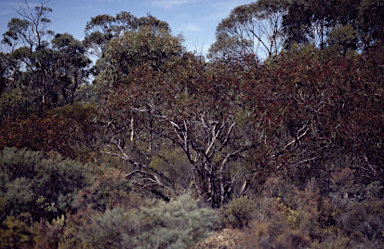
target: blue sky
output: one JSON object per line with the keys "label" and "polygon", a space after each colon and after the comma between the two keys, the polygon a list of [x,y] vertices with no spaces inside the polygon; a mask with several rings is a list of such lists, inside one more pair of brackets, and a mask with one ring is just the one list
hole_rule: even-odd
{"label": "blue sky", "polygon": [[[136,16],[141,17],[149,13],[159,19],[169,23],[174,35],[182,33],[185,39],[185,45],[188,51],[193,51],[202,52],[206,54],[210,45],[215,41],[215,33],[216,27],[221,20],[227,17],[232,9],[240,5],[251,3],[253,1],[235,0],[134,0],[51,0],[49,5],[54,11],[49,15],[52,22],[50,29],[58,33],[69,33],[81,41],[84,37],[84,31],[86,24],[91,18],[101,14],[106,14],[114,16],[122,11],[127,11]],[[24,0],[0,0],[0,34],[7,32],[7,23],[14,17],[18,17],[16,11],[20,5],[24,5]],[[37,0],[28,0],[29,6],[35,6],[40,2]]]}

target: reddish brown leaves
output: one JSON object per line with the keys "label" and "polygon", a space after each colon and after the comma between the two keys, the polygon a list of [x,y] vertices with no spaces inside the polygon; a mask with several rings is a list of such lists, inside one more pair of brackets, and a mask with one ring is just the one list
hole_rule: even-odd
{"label": "reddish brown leaves", "polygon": [[6,120],[0,131],[0,148],[8,147],[25,148],[37,151],[56,151],[60,153],[64,156],[74,158],[76,155],[75,150],[75,146],[80,137],[79,127],[76,126],[71,122],[54,115],[47,114],[43,117],[38,117],[34,115],[31,116],[27,119],[15,118]]}

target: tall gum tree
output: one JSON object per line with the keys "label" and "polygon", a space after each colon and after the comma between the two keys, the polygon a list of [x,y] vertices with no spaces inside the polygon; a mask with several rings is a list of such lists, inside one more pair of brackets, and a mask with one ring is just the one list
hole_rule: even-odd
{"label": "tall gum tree", "polygon": [[80,41],[78,41],[68,34],[58,34],[53,37],[53,31],[49,31],[48,27],[50,23],[49,14],[52,10],[48,5],[50,1],[46,0],[41,0],[39,5],[33,8],[25,0],[25,5],[18,10],[18,14],[24,19],[14,18],[8,23],[9,30],[3,34],[3,38],[2,43],[8,45],[11,52],[5,56],[8,59],[7,76],[9,84],[7,88],[8,92],[2,95],[2,100],[9,99],[14,99],[13,110],[17,113],[21,112],[25,113],[32,112],[38,112],[42,113],[50,109],[67,104],[73,103],[74,99],[74,94],[79,86],[84,83],[88,76],[88,68],[90,64],[90,60],[85,56],[86,50]]}
{"label": "tall gum tree", "polygon": [[288,2],[280,0],[272,1],[258,1],[250,4],[239,6],[232,10],[229,16],[220,22],[216,29],[216,42],[211,45],[209,49],[209,57],[213,57],[222,56],[229,53],[235,54],[258,54],[263,57],[267,58],[277,54],[282,48],[284,37],[282,31],[282,18],[287,12]]}
{"label": "tall gum tree", "polygon": [[31,52],[38,48],[43,47],[47,44],[46,36],[53,35],[53,31],[48,30],[48,26],[50,25],[49,13],[53,11],[48,5],[51,0],[40,0],[40,5],[33,8],[29,6],[28,2],[25,0],[24,4],[17,12],[22,19],[18,18],[13,18],[8,24],[8,31],[3,34],[3,38],[2,42],[14,47],[21,44],[29,49]]}
{"label": "tall gum tree", "polygon": [[[178,194],[192,186],[193,190],[213,207],[220,207],[232,196],[244,192],[247,185],[247,170],[245,166],[251,150],[257,146],[258,142],[249,130],[246,120],[247,114],[242,106],[240,73],[249,68],[258,68],[257,63],[253,60],[242,65],[234,63],[225,68],[226,62],[218,61],[210,65],[190,53],[182,53],[180,39],[168,35],[166,31],[155,32],[149,29],[149,33],[129,32],[122,37],[111,40],[105,49],[106,70],[99,75],[98,84],[108,84],[108,89],[106,99],[100,113],[100,117],[106,125],[106,145],[102,153],[120,158],[128,163],[127,178],[138,187],[148,190],[167,200],[174,194]],[[171,149],[181,154],[180,166],[168,161],[165,152]],[[177,177],[172,172],[178,170],[173,167],[184,167]],[[238,165],[241,160],[244,165]]]}
{"label": "tall gum tree", "polygon": [[254,171],[261,175],[268,171],[274,174],[280,175],[304,187],[310,176],[316,178],[322,191],[329,191],[331,183],[328,175],[339,167],[353,167],[358,173],[359,181],[366,182],[378,181],[382,182],[383,168],[381,152],[383,137],[382,129],[383,125],[383,102],[381,96],[383,89],[382,78],[384,74],[377,69],[384,63],[381,58],[382,47],[375,48],[366,53],[361,54],[353,53],[342,54],[331,48],[319,50],[312,46],[303,46],[290,52],[269,60],[265,62],[265,67],[261,70],[259,79],[248,82],[247,106],[252,113],[252,121],[262,130],[264,135],[262,144],[255,153],[259,159]]}
{"label": "tall gum tree", "polygon": [[109,15],[100,15],[91,18],[91,19],[87,24],[85,30],[85,35],[84,44],[89,50],[90,54],[94,55],[100,58],[102,57],[104,48],[108,41],[114,38],[123,36],[126,32],[131,31],[137,31],[140,27],[149,26],[155,30],[160,29],[171,31],[168,24],[164,21],[159,20],[148,13],[147,16],[141,17],[139,18],[126,11],[122,11],[114,17]]}
{"label": "tall gum tree", "polygon": [[[378,0],[363,1],[359,0],[327,1],[308,0],[275,0],[271,1],[259,0],[252,3],[236,7],[231,11],[230,15],[219,23],[216,30],[216,42],[211,45],[209,51],[209,56],[214,57],[227,55],[250,54],[256,54],[263,58],[269,58],[276,55],[283,50],[291,50],[296,44],[300,46],[310,44],[322,49],[339,41],[344,50],[356,50],[360,52],[378,44],[382,43],[384,31],[383,4]],[[329,37],[332,36],[332,41],[328,43]]]}

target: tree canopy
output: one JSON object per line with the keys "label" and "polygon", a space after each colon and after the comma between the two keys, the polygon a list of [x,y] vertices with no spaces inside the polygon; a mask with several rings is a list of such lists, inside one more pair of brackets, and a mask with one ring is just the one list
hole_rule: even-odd
{"label": "tree canopy", "polygon": [[[378,0],[309,1],[299,0],[262,0],[234,8],[228,17],[220,22],[216,31],[217,41],[210,47],[209,60],[186,50],[183,35],[173,35],[168,24],[150,15],[139,18],[124,10],[115,16],[100,15],[90,19],[85,28],[85,38],[82,42],[67,33],[61,34],[48,31],[50,9],[47,1],[42,0],[37,7],[18,10],[19,17],[11,20],[1,42],[9,49],[0,54],[0,248],[193,248],[210,247],[211,240],[197,242],[218,231],[237,238],[225,247],[260,248],[384,248],[384,214],[384,84],[383,3]],[[96,55],[98,59],[94,67],[87,55]]]}
{"label": "tree canopy", "polygon": [[252,53],[267,57],[274,55],[285,49],[291,49],[293,44],[312,44],[320,48],[337,43],[346,49],[359,50],[364,50],[375,44],[382,42],[383,24],[383,11],[381,1],[348,0],[344,1],[306,1],[298,0],[290,1],[284,0],[268,1],[261,0],[237,7],[231,11],[230,15],[219,23],[216,30],[216,42],[210,46],[209,57],[221,56],[225,54]]}
{"label": "tree canopy", "polygon": [[119,37],[123,35],[129,31],[136,31],[143,27],[151,27],[154,31],[163,29],[171,32],[169,24],[156,18],[149,14],[144,17],[138,18],[129,12],[123,11],[114,17],[109,15],[99,15],[92,18],[87,24],[85,30],[86,38],[85,36],[84,42],[85,46],[90,49],[90,53],[100,58],[102,57],[103,51],[105,46],[108,41],[114,38]]}
{"label": "tree canopy", "polygon": [[220,22],[216,30],[216,36],[217,40],[209,49],[209,57],[224,55],[230,53],[238,54],[241,53],[251,53],[255,54],[262,53],[268,57],[275,55],[281,50],[284,39],[282,28],[282,20],[286,13],[288,4],[287,2],[277,0],[275,1],[259,1],[237,7],[233,9],[228,17]]}

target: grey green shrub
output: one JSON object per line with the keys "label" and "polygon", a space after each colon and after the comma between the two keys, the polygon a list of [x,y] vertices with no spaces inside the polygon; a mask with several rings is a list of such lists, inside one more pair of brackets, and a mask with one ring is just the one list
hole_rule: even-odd
{"label": "grey green shrub", "polygon": [[255,210],[254,202],[252,201],[247,197],[243,196],[232,200],[226,207],[221,209],[222,211],[222,215],[221,219],[224,224],[229,227],[234,228],[242,228],[248,225],[252,218],[253,218],[252,215]]}
{"label": "grey green shrub", "polygon": [[30,151],[25,149],[5,148],[0,154],[0,197],[5,203],[2,209],[3,213],[2,217],[3,219],[7,216],[17,216],[23,212],[29,212],[32,219],[38,221],[42,218],[52,219],[71,210],[71,205],[78,191],[83,188],[89,185],[93,182],[93,178],[88,167],[75,161],[61,158],[59,154],[45,154],[41,152]]}
{"label": "grey green shrub", "polygon": [[151,207],[141,207],[138,209],[125,210],[121,207],[109,209],[102,213],[96,213],[82,220],[78,220],[74,223],[81,224],[77,228],[73,229],[73,233],[65,235],[69,239],[62,244],[61,248],[95,248],[127,248],[150,249],[163,248],[176,249],[189,248],[201,240],[212,234],[219,224],[219,216],[215,210],[204,208],[199,208],[197,202],[191,198],[187,193],[169,202],[164,202],[160,201]]}

